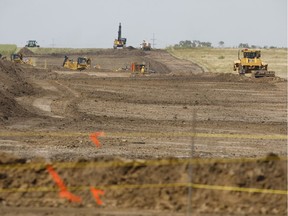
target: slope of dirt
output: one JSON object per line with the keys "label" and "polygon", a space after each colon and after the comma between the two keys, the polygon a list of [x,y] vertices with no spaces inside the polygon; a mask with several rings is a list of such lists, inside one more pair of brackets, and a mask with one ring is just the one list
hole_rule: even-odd
{"label": "slope of dirt", "polygon": [[15,98],[26,95],[31,95],[35,93],[33,87],[27,81],[27,73],[30,69],[15,64],[8,61],[0,61],[0,122],[3,122],[3,120],[8,120],[9,117],[18,117],[29,116],[29,112],[23,107],[18,104]]}
{"label": "slope of dirt", "polygon": [[[188,171],[191,167],[193,173],[192,181],[195,186],[192,193],[192,203],[193,215],[212,215],[216,214],[227,215],[241,214],[250,215],[287,215],[287,197],[283,194],[273,194],[273,190],[287,190],[287,161],[282,161],[276,155],[271,155],[266,159],[243,162],[239,161],[212,160],[205,163],[198,161],[189,168],[187,161],[179,159],[171,159],[147,161],[100,158],[92,161],[83,160],[67,164],[58,163],[53,166],[55,170],[73,194],[81,197],[82,203],[72,203],[58,196],[59,189],[45,167],[45,162],[33,161],[12,157],[6,154],[1,154],[0,161],[0,187],[3,191],[0,195],[0,208],[7,207],[51,207],[55,208],[68,207],[77,207],[86,208],[87,213],[91,213],[98,207],[89,191],[91,186],[103,190],[105,194],[99,196],[104,203],[100,208],[109,210],[126,209],[153,210],[161,212],[186,213],[188,206],[188,190],[187,183],[189,182]],[[195,188],[200,185],[213,186],[227,186],[219,190],[214,190],[207,188]],[[257,193],[250,193],[244,190],[249,188],[260,189]],[[228,191],[229,187],[240,188],[244,191]],[[272,193],[263,193],[261,189],[267,189]],[[65,211],[56,215],[68,215]],[[18,192],[11,193],[11,189]]]}
{"label": "slope of dirt", "polygon": [[21,51],[20,49],[18,53],[23,55],[24,56],[33,56],[34,55],[33,50],[32,52],[29,48],[25,47],[21,49]]}

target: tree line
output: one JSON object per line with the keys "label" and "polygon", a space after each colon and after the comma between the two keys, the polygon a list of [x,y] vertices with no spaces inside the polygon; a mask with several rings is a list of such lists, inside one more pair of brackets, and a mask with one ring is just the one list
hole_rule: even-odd
{"label": "tree line", "polygon": [[191,48],[206,47],[212,47],[212,43],[208,42],[202,42],[198,40],[192,40],[194,41],[188,40],[184,40],[186,41],[181,41],[177,44],[174,45],[174,48]]}
{"label": "tree line", "polygon": [[[203,42],[199,40],[185,40],[181,41],[177,44],[173,45],[172,47],[177,49],[178,48],[211,48],[213,47],[211,42]],[[263,49],[271,48],[269,49],[278,48],[275,46],[266,46],[250,45],[247,43],[238,43],[240,44],[236,47],[239,48],[245,48],[260,49],[265,48]],[[223,41],[219,41],[218,43],[218,47],[222,47],[221,48],[225,47],[225,42]]]}

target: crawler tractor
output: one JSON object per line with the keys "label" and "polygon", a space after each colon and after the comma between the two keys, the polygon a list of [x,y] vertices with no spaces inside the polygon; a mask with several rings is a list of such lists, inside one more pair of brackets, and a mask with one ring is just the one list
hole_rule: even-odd
{"label": "crawler tractor", "polygon": [[63,67],[73,70],[80,70],[80,71],[90,67],[91,65],[91,60],[90,58],[82,57],[78,57],[77,61],[75,63],[72,59],[71,61],[66,55],[64,58]]}
{"label": "crawler tractor", "polygon": [[268,64],[263,62],[260,57],[261,57],[261,51],[259,50],[244,49],[238,51],[238,60],[234,61],[234,63],[233,67],[234,71],[238,70],[239,75],[244,75],[247,73],[251,73],[251,76],[256,78],[263,77],[275,77],[275,72],[273,71],[268,71]]}
{"label": "crawler tractor", "polygon": [[11,61],[17,63],[24,64],[33,65],[33,63],[31,59],[29,58],[24,58],[22,54],[12,54],[11,57]]}

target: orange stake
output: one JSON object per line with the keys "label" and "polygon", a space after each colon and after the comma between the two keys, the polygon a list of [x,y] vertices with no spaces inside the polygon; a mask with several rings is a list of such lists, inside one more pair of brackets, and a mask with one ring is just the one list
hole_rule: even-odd
{"label": "orange stake", "polygon": [[91,133],[90,136],[90,138],[92,141],[96,146],[97,147],[101,147],[101,145],[98,139],[98,136],[104,136],[105,135],[104,132],[94,132],[96,133]]}
{"label": "orange stake", "polygon": [[60,190],[59,195],[61,198],[65,198],[71,201],[72,202],[82,203],[81,202],[81,197],[77,196],[66,190],[67,191],[61,191]]}
{"label": "orange stake", "polygon": [[95,199],[97,204],[100,205],[104,204],[103,203],[100,198],[99,195],[103,195],[106,193],[102,190],[98,190],[92,187],[91,186],[90,190],[93,195]]}
{"label": "orange stake", "polygon": [[51,165],[47,165],[46,169],[52,177],[55,183],[56,183],[60,190],[59,195],[61,198],[65,198],[72,202],[81,202],[81,197],[79,197],[75,195],[68,191],[68,190],[63,181],[57,173],[53,168]]}

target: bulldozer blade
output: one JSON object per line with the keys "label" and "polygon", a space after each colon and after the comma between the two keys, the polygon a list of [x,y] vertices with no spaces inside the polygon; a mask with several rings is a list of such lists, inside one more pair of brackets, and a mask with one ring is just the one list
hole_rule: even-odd
{"label": "bulldozer blade", "polygon": [[275,77],[275,72],[273,71],[260,70],[252,73],[252,77],[258,78],[265,77]]}

